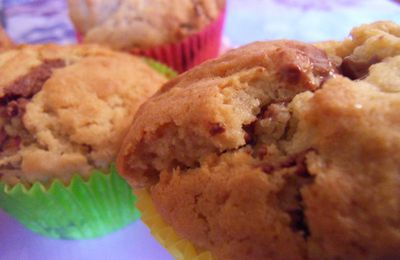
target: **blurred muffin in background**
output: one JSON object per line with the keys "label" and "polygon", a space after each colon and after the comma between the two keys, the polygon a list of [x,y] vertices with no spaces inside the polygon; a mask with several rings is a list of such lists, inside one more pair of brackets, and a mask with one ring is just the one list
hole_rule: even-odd
{"label": "blurred muffin in background", "polygon": [[4,29],[4,28],[0,26],[0,48],[7,48],[13,46],[14,43],[13,42],[8,35]]}
{"label": "blurred muffin in background", "polygon": [[112,51],[107,48],[94,46],[72,46],[39,45],[14,47],[0,52],[0,207],[15,217],[32,230],[46,236],[73,239],[94,237],[108,233],[129,223],[138,217],[138,213],[134,206],[135,199],[126,183],[120,178],[114,167],[114,161],[121,142],[138,107],[149,97],[155,93],[166,80],[162,73],[146,63],[143,58]]}
{"label": "blurred muffin in background", "polygon": [[169,1],[161,0],[115,0],[111,1],[105,0],[69,0],[70,15],[81,41],[88,43],[96,43],[108,46],[114,49],[126,51],[151,57],[168,65],[181,72],[207,59],[217,56],[219,51],[225,10],[225,0],[173,0]]}

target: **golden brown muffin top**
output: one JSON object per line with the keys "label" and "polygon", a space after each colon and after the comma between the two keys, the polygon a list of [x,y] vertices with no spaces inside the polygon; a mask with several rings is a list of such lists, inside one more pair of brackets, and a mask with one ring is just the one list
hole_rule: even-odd
{"label": "golden brown muffin top", "polygon": [[139,58],[95,46],[72,46],[40,45],[38,46],[22,46],[0,52],[0,178],[8,183],[41,181],[45,182],[54,178],[68,181],[74,173],[79,172],[85,177],[93,168],[106,169],[115,158],[120,143],[138,107],[167,80]]}
{"label": "golden brown muffin top", "polygon": [[133,187],[149,189],[158,212],[180,235],[200,248],[210,250],[217,259],[396,259],[400,257],[400,116],[400,26],[389,22],[380,22],[355,28],[350,38],[341,43],[327,42],[315,46],[291,41],[277,41],[251,44],[230,52],[217,59],[203,64],[168,83],[139,109],[117,159],[119,169]]}
{"label": "golden brown muffin top", "polygon": [[217,18],[221,11],[225,6],[225,0],[119,0],[115,1],[103,0],[69,0],[70,16],[78,31],[83,37],[84,42],[102,44],[120,50],[127,50],[135,48],[145,49],[164,44],[178,41],[201,30]]}

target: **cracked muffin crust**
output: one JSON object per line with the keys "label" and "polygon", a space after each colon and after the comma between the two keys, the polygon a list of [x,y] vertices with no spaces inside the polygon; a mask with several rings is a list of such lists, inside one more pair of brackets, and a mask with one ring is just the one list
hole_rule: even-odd
{"label": "cracked muffin crust", "polygon": [[0,52],[0,179],[12,185],[18,182],[27,183],[38,181],[43,183],[54,178],[67,182],[77,171],[86,177],[92,168],[105,169],[114,160],[122,138],[126,132],[133,116],[140,104],[157,91],[166,79],[149,66],[140,58],[111,51],[107,49],[94,46],[66,46],[45,45],[41,46],[22,46]]}
{"label": "cracked muffin crust", "polygon": [[164,44],[178,41],[190,35],[198,32],[216,19],[225,5],[225,0],[124,0],[113,1],[105,0],[69,0],[70,15],[73,22],[78,31],[84,38],[84,42],[102,44],[120,50],[129,50],[135,48],[145,49]]}
{"label": "cracked muffin crust", "polygon": [[134,188],[148,188],[157,211],[181,236],[200,248],[210,250],[217,259],[395,259],[400,257],[400,118],[398,114],[400,107],[400,26],[389,22],[380,22],[358,27],[353,30],[350,38],[341,43],[327,43],[312,45],[291,41],[259,42],[231,51],[217,59],[203,64],[169,82],[140,108],[118,155],[117,162],[119,170]]}

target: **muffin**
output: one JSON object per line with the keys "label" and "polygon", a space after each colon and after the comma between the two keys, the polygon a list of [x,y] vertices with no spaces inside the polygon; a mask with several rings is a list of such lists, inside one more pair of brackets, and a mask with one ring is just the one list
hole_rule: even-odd
{"label": "muffin", "polygon": [[172,80],[140,107],[116,160],[118,169],[136,191],[143,221],[148,225],[156,238],[178,259],[399,259],[400,255],[400,124],[398,113],[400,105],[400,26],[390,22],[378,22],[354,28],[349,39],[339,42],[327,42],[315,45],[285,40],[254,43],[231,51],[219,58],[205,63]]}
{"label": "muffin", "polygon": [[70,16],[82,41],[86,43],[96,43],[108,46],[118,50],[126,51],[151,57],[164,63],[181,72],[207,59],[215,57],[218,53],[220,45],[221,35],[224,19],[225,0],[175,0],[171,1],[157,0],[146,1],[140,0],[125,0],[115,1],[97,0],[93,1],[85,0],[69,0]]}
{"label": "muffin", "polygon": [[10,38],[6,32],[5,32],[4,28],[0,26],[0,48],[7,48],[12,46],[13,44],[12,40]]}
{"label": "muffin", "polygon": [[139,106],[149,97],[156,92],[166,80],[164,76],[151,67],[141,58],[115,52],[105,48],[94,46],[71,46],[39,45],[37,46],[21,46],[0,52],[0,206],[34,231],[44,235],[60,238],[88,238],[105,234],[129,223],[139,216],[134,206],[135,199],[128,186],[116,172],[114,163],[117,151],[135,113]]}

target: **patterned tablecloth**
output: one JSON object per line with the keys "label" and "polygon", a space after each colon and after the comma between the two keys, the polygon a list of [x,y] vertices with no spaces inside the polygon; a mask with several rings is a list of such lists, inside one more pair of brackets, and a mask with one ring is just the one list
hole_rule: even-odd
{"label": "patterned tablecloth", "polygon": [[[236,46],[257,40],[288,38],[309,41],[344,38],[354,25],[379,20],[392,20],[400,23],[400,5],[391,0],[337,0],[333,1],[311,0],[228,0],[228,14],[225,32],[225,42],[232,46]],[[122,230],[106,237],[87,241],[67,241],[53,240],[41,237],[28,231],[0,210],[0,260],[93,260],[107,260],[115,259],[122,260],[171,259],[167,252],[158,245],[141,222],[137,222]],[[75,42],[75,34],[71,23],[68,18],[68,14],[66,0],[0,0],[0,21],[4,22],[7,30],[13,39],[20,43],[36,43],[47,42],[70,43]]]}

